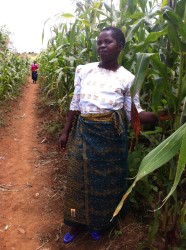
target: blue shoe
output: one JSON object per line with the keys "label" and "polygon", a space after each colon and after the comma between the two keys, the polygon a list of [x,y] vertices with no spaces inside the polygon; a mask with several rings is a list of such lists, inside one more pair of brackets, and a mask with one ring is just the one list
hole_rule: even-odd
{"label": "blue shoe", "polygon": [[91,234],[92,239],[96,241],[100,240],[101,236],[101,233],[98,231],[92,231]]}
{"label": "blue shoe", "polygon": [[73,241],[75,237],[75,235],[73,235],[68,232],[69,233],[66,233],[63,239],[63,241],[66,245],[67,244]]}

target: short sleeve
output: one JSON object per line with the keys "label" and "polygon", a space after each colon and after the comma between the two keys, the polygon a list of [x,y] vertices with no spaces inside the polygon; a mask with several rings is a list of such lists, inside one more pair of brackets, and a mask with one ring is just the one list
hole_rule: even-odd
{"label": "short sleeve", "polygon": [[[128,83],[125,93],[124,103],[124,107],[128,121],[129,120],[130,122],[131,118],[131,106],[132,100],[130,92],[130,89],[132,85],[134,78],[133,78],[131,82]],[[138,113],[139,113],[144,110],[141,107],[139,97],[139,93],[138,91],[134,97],[134,103],[137,109]]]}
{"label": "short sleeve", "polygon": [[80,99],[81,85],[81,75],[80,77],[81,70],[81,66],[77,66],[75,73],[74,82],[74,91],[72,99],[70,105],[70,110],[76,111],[80,111],[79,103]]}

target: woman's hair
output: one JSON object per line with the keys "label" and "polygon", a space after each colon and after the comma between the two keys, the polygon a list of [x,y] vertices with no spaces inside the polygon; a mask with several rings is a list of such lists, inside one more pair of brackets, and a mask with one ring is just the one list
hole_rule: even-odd
{"label": "woman's hair", "polygon": [[112,26],[108,26],[110,27],[107,27],[101,30],[101,32],[106,31],[112,31],[113,36],[116,40],[117,42],[122,44],[122,45],[124,49],[125,43],[125,38],[123,32],[118,28]]}

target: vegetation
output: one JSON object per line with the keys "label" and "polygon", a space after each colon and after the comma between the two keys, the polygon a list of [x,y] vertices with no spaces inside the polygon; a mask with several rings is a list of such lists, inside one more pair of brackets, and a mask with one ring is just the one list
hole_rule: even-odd
{"label": "vegetation", "polygon": [[9,33],[6,29],[5,27],[1,27],[0,30],[0,101],[13,99],[14,97],[18,95],[20,88],[25,81],[26,78],[28,74],[28,68],[29,64],[28,59],[23,58],[19,55],[11,50],[9,47]]}
{"label": "vegetation", "polygon": [[[131,186],[116,209],[115,215],[120,209],[128,194],[133,208],[139,214],[143,212],[143,218],[147,218],[149,225],[148,244],[152,249],[156,249],[155,243],[157,238],[166,249],[173,247],[177,249],[184,249],[186,242],[186,174],[185,170],[186,158],[185,150],[186,146],[186,26],[186,5],[185,0],[124,0],[116,1],[91,0],[83,1],[76,1],[76,9],[75,14],[67,13],[61,13],[56,17],[58,25],[52,26],[52,36],[45,51],[41,52],[37,59],[40,65],[39,78],[42,91],[49,106],[58,109],[60,114],[65,114],[68,109],[73,92],[73,82],[76,65],[97,61],[96,38],[102,28],[111,25],[121,28],[126,38],[126,45],[120,57],[120,64],[136,75],[131,92],[132,97],[139,90],[141,94],[141,104],[144,109],[155,112],[159,115],[160,119],[158,126],[154,128],[142,126],[137,144],[132,130],[129,126],[129,165],[130,177],[135,177],[134,182],[129,181]],[[7,49],[7,32],[0,30],[0,63],[0,93],[0,98],[12,98],[16,92],[22,79],[27,71],[27,63]]]}
{"label": "vegetation", "polygon": [[150,210],[154,213],[146,213],[150,218],[154,217],[149,226],[149,241],[152,246],[156,238],[161,235],[164,240],[164,247],[175,246],[182,248],[185,244],[186,232],[186,205],[184,189],[186,185],[185,170],[186,157],[184,152],[186,144],[186,125],[184,124],[186,117],[186,42],[186,5],[184,0],[170,1],[152,1],[148,0],[140,1],[120,0],[118,5],[114,5],[115,1],[76,1],[76,16],[69,13],[62,13],[57,17],[59,25],[53,27],[53,37],[49,40],[47,50],[39,54],[40,73],[42,77],[41,86],[48,99],[48,104],[57,107],[63,113],[67,112],[73,91],[73,80],[75,68],[78,64],[83,64],[97,60],[96,45],[96,38],[101,28],[112,25],[122,28],[126,38],[125,48],[120,58],[120,63],[136,75],[131,93],[132,97],[139,89],[141,94],[141,103],[144,109],[156,112],[161,117],[157,128],[141,128],[138,144],[134,144],[135,139],[132,131],[129,127],[129,152],[129,168],[131,177],[137,176],[135,180],[119,205],[115,212],[119,212],[124,201],[138,181],[137,187],[133,191],[130,197],[131,204],[139,211]]}

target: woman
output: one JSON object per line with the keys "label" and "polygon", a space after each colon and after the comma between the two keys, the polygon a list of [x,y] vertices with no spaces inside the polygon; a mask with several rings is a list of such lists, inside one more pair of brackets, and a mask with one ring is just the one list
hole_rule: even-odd
{"label": "woman", "polygon": [[33,83],[36,83],[37,82],[38,74],[37,69],[38,71],[38,65],[36,61],[35,60],[31,66],[31,70]]}
{"label": "woman", "polygon": [[[59,149],[65,149],[68,139],[69,133],[71,130],[71,138],[69,147],[69,151],[67,175],[67,187],[65,201],[64,218],[64,222],[71,227],[70,231],[64,236],[64,243],[72,242],[76,236],[79,228],[86,226],[94,240],[99,240],[101,236],[101,232],[115,224],[117,218],[110,222],[116,207],[121,199],[127,188],[127,151],[126,118],[130,121],[131,98],[130,93],[130,89],[134,75],[118,64],[118,57],[125,44],[125,39],[123,34],[120,29],[113,27],[109,27],[102,30],[97,39],[97,51],[99,55],[100,62],[77,66],[74,84],[75,88],[65,126],[59,139]],[[144,112],[140,106],[138,93],[134,99],[135,104],[139,113],[141,123],[156,122],[157,120],[156,115],[150,112]],[[77,117],[76,121],[73,120]]]}

